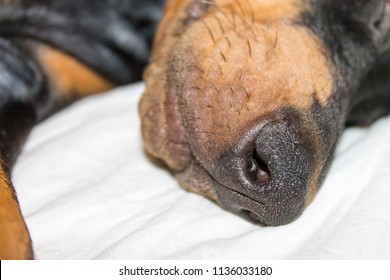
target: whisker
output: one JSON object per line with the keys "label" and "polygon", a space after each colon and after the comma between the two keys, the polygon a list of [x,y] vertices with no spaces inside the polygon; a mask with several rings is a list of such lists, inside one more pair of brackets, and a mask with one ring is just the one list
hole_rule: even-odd
{"label": "whisker", "polygon": [[246,31],[249,27],[249,24],[245,17],[245,13],[242,6],[241,7],[240,1],[236,1],[238,5],[239,9],[241,13],[241,15],[239,15],[242,20],[244,21],[245,25],[245,29]]}
{"label": "whisker", "polygon": [[191,68],[195,70],[196,70],[201,73],[205,73],[205,71],[198,66],[194,65],[190,65],[185,68],[190,69],[191,69]]}
{"label": "whisker", "polygon": [[237,3],[241,13],[241,16],[240,14],[238,15],[240,18],[245,24],[245,30],[247,30],[250,28],[252,32],[256,42],[258,41],[257,39],[257,35],[254,26],[255,22],[254,21],[254,16],[252,7],[249,5],[251,13],[252,21],[253,22],[249,22],[247,18],[243,8],[239,0],[237,0]]}
{"label": "whisker", "polygon": [[232,46],[230,39],[226,36],[225,37],[225,38],[228,43],[230,49]]}
{"label": "whisker", "polygon": [[224,28],[222,23],[219,17],[217,16],[215,17],[218,23],[222,33],[224,36],[224,37],[228,44],[229,48],[233,47],[232,46],[230,41],[227,35],[225,28]]}
{"label": "whisker", "polygon": [[235,91],[232,85],[230,84],[228,85],[230,89],[232,94],[235,94]]}
{"label": "whisker", "polygon": [[221,30],[222,34],[226,35],[226,33],[225,28],[224,28],[220,19],[217,15],[216,17],[215,17],[218,23]]}
{"label": "whisker", "polygon": [[213,33],[211,29],[207,23],[203,18],[202,20],[201,20],[204,25],[205,25],[208,30],[209,34],[211,37],[214,43],[214,45],[216,44],[216,40]]}
{"label": "whisker", "polygon": [[225,55],[220,51],[220,54],[225,63],[227,63],[227,59]]}
{"label": "whisker", "polygon": [[206,86],[205,89],[210,88],[214,89],[216,92],[217,93],[218,93],[219,95],[220,91],[216,85],[212,81],[207,81],[207,82],[209,85],[210,86]]}
{"label": "whisker", "polygon": [[238,36],[240,34],[237,31],[237,29],[236,14],[234,9],[231,4],[230,6],[229,4],[229,7],[233,21],[232,25],[233,27],[233,29]]}
{"label": "whisker", "polygon": [[249,54],[251,58],[252,56],[252,47],[249,39],[247,37],[247,43],[249,50]]}
{"label": "whisker", "polygon": [[210,56],[207,56],[206,58],[211,60],[212,61],[216,64],[219,65],[222,77],[223,75],[224,77],[224,72],[222,66],[219,62],[219,61],[214,58]]}
{"label": "whisker", "polygon": [[[252,24],[256,23],[255,22],[255,19],[254,10],[252,6],[251,5],[249,0],[246,0],[246,2],[249,7],[250,13],[251,11],[251,16]],[[239,1],[241,0],[236,0]]]}
{"label": "whisker", "polygon": [[229,17],[226,12],[225,12],[217,5],[213,2],[205,0],[203,2],[207,4],[210,4],[211,5],[219,12],[233,25],[234,23],[232,19],[230,18]]}
{"label": "whisker", "polygon": [[251,94],[250,89],[249,91],[246,87],[238,85],[235,85],[235,87],[242,89],[246,95],[248,99],[250,98]]}
{"label": "whisker", "polygon": [[275,49],[277,45],[278,41],[278,32],[276,29],[275,41],[273,47],[273,49]]}

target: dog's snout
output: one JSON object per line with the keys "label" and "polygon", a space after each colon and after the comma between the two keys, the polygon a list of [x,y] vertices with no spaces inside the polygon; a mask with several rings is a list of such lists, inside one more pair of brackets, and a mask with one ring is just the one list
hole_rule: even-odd
{"label": "dog's snout", "polygon": [[307,195],[314,164],[314,159],[310,150],[310,144],[300,137],[300,133],[287,121],[276,121],[261,125],[249,131],[235,149],[223,156],[218,162],[215,168],[216,190],[222,204],[231,211],[249,213],[250,217],[266,225],[281,225],[292,221],[300,214],[306,203]]}
{"label": "dog's snout", "polygon": [[243,211],[263,223],[269,225],[278,225],[290,222],[298,216],[315,195],[325,162],[334,137],[323,128],[324,113],[334,94],[333,63],[327,56],[327,50],[318,36],[299,22],[300,15],[307,14],[306,8],[288,4],[284,0],[247,2],[231,1],[173,1],[161,25],[155,44],[155,50],[145,76],[146,90],[140,106],[140,111],[143,118],[143,134],[145,146],[150,154],[164,161],[178,178],[181,185],[186,189],[206,196],[235,212]]}

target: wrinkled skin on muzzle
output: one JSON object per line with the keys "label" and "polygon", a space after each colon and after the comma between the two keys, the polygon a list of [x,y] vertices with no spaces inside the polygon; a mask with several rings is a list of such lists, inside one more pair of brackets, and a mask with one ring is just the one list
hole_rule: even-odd
{"label": "wrinkled skin on muzzle", "polygon": [[[214,200],[228,210],[247,213],[255,220],[267,225],[281,225],[293,221],[313,199],[319,188],[331,160],[334,148],[350,111],[351,99],[361,79],[374,61],[388,31],[387,25],[379,31],[370,29],[378,16],[386,17],[387,13],[381,13],[387,1],[359,1],[249,0],[245,1],[231,0],[202,1],[198,0],[170,0],[168,4],[154,44],[153,56],[145,74],[146,90],[139,105],[145,149],[150,155],[163,161],[176,176],[183,187]],[[361,15],[357,21],[350,9]],[[369,14],[363,18],[361,11]]]}

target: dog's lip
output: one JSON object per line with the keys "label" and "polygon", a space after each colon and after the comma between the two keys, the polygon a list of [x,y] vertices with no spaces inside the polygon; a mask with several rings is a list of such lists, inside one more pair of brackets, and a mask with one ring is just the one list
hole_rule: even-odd
{"label": "dog's lip", "polygon": [[[232,194],[238,195],[240,197],[246,200],[249,200],[253,202],[258,206],[263,205],[267,204],[266,203],[252,198],[245,194],[234,189],[228,187],[224,185],[214,178],[210,173],[205,170],[212,180],[213,183],[216,188],[221,188],[231,193]],[[250,211],[250,209],[242,209],[240,206],[238,210],[246,210]],[[234,211],[234,207],[230,206],[227,207],[232,207]],[[204,168],[203,166],[202,168]]]}
{"label": "dog's lip", "polygon": [[250,218],[255,221],[261,224],[268,224],[258,211],[262,208],[264,213],[265,209],[267,206],[266,202],[251,198],[251,197],[243,193],[228,187],[222,184],[206,171],[210,178],[222,206],[228,210],[234,213],[248,213]]}
{"label": "dog's lip", "polygon": [[[261,223],[265,224],[265,221],[255,209],[262,209],[266,206],[266,202],[255,199],[244,193],[237,190],[231,188],[225,185],[216,179],[196,158],[192,152],[192,161],[197,167],[197,175],[200,177],[206,176],[209,180],[214,190],[217,194],[218,202],[226,209],[234,213],[248,212],[250,217],[254,220]],[[185,173],[187,168],[191,168],[190,164],[185,170],[178,173]],[[242,201],[244,201],[246,206],[242,206]],[[225,193],[225,195],[221,194]]]}
{"label": "dog's lip", "polygon": [[177,85],[175,77],[175,73],[173,69],[169,69],[167,76],[167,85],[165,93],[165,103],[167,108],[165,108],[165,116],[167,125],[166,138],[171,155],[175,155],[174,161],[176,162],[175,167],[171,166],[177,171],[184,170],[189,166],[194,157],[193,152],[187,139],[186,132],[185,124],[180,104],[180,98],[178,95]]}

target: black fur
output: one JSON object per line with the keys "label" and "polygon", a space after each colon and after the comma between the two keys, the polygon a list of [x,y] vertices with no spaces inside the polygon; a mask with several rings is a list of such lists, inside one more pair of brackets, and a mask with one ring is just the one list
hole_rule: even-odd
{"label": "black fur", "polygon": [[390,58],[389,43],[390,35],[388,30],[377,30],[375,25],[379,24],[383,16],[382,12],[385,1],[381,0],[345,0],[341,1],[331,0],[309,0],[311,8],[309,12],[303,15],[300,23],[308,28],[319,38],[326,48],[326,54],[332,67],[335,89],[326,106],[322,106],[316,101],[312,107],[310,114],[313,118],[319,131],[321,131],[322,145],[322,154],[327,155],[321,176],[322,180],[326,174],[335,150],[338,138],[346,126],[355,125],[362,126],[369,125],[377,119],[390,113],[390,94],[389,90]]}
{"label": "black fur", "polygon": [[[41,69],[30,52],[31,44],[36,42],[53,46],[71,55],[101,74],[107,79],[117,84],[123,84],[136,81],[141,78],[143,69],[147,62],[153,35],[162,11],[164,0],[96,0],[92,1],[72,0],[63,1],[59,0],[30,0],[8,1],[0,0],[0,150],[3,163],[8,168],[13,164],[16,154],[28,132],[35,123],[41,120],[58,108],[63,107],[62,101],[57,100],[53,101]],[[22,125],[23,119],[28,119],[28,125]]]}
{"label": "black fur", "polygon": [[[42,63],[52,63],[40,61],[39,52],[41,46],[52,47],[69,55],[94,71],[113,84],[120,85],[141,79],[143,69],[148,60],[153,34],[161,14],[164,0],[89,0],[0,0],[0,171],[2,194],[2,201],[7,201],[9,193],[16,204],[3,204],[0,213],[0,226],[4,237],[0,239],[0,258],[34,258],[28,232],[22,217],[18,220],[17,198],[10,179],[11,169],[32,127],[52,113],[73,101],[73,97],[65,97],[66,92],[55,92]],[[10,221],[9,212],[15,219]],[[12,244],[19,241],[25,245]]]}
{"label": "black fur", "polygon": [[382,10],[385,0],[346,0],[342,1],[330,0],[321,1],[309,1],[312,7],[311,11],[302,17],[302,23],[310,29],[319,37],[326,47],[327,51],[327,56],[333,66],[333,74],[335,79],[336,91],[333,95],[328,112],[336,117],[325,118],[340,123],[338,129],[343,129],[345,121],[348,125],[369,125],[378,118],[390,114],[390,95],[387,78],[390,70],[390,37],[389,30],[375,30],[383,17]]}
{"label": "black fur", "polygon": [[65,51],[79,59],[108,78],[118,83],[126,83],[140,79],[142,70],[148,58],[150,44],[155,27],[160,17],[163,0],[157,0],[140,1],[110,0],[79,1],[75,0],[62,1],[56,0],[25,0],[15,4],[0,4],[0,36],[7,38],[29,38],[53,45]]}

